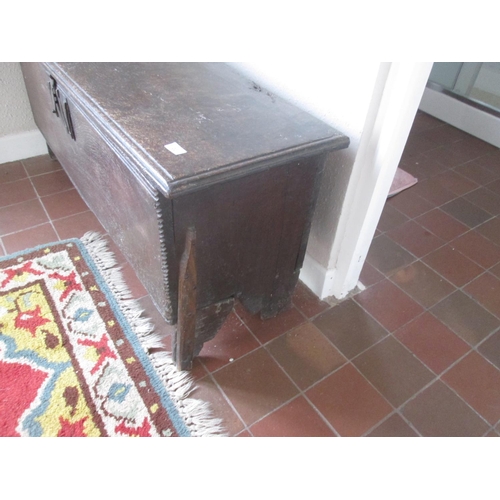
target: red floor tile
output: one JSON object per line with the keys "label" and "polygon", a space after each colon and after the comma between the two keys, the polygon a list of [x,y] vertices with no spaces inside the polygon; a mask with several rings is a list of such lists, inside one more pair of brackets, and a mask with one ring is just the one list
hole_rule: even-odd
{"label": "red floor tile", "polygon": [[409,349],[427,366],[438,375],[470,350],[470,346],[457,336],[442,323],[429,313],[425,313],[395,332],[394,336]]}
{"label": "red floor tile", "polygon": [[90,210],[78,193],[76,189],[71,189],[66,191],[43,197],[41,200],[50,218],[54,220]]}
{"label": "red floor tile", "polygon": [[410,221],[387,233],[390,238],[417,257],[420,258],[444,245],[446,242],[433,234],[419,224],[414,221]]}
{"label": "red floor tile", "polygon": [[314,325],[350,360],[388,335],[388,332],[376,321],[359,305],[352,299],[346,300],[317,317],[314,321]]}
{"label": "red floor tile", "polygon": [[379,394],[353,366],[349,364],[334,373],[307,391],[306,396],[328,421],[340,436],[360,436],[370,429],[391,412],[392,408],[386,400]]}
{"label": "red floor tile", "polygon": [[403,214],[395,208],[393,208],[390,204],[386,204],[381,215],[377,228],[382,232],[384,232],[397,227],[407,221],[408,221],[408,217]]}
{"label": "red floor tile", "polygon": [[492,191],[498,195],[500,195],[500,179],[498,179],[486,185],[487,188]]}
{"label": "red floor tile", "polygon": [[355,296],[354,299],[358,303],[385,327],[391,332],[405,324],[423,312],[423,308],[406,294],[388,280],[385,280],[365,290]]}
{"label": "red floor tile", "polygon": [[240,303],[236,303],[235,308],[236,313],[262,344],[271,340],[305,322],[306,320],[298,310],[294,307],[277,315],[276,317],[262,320],[259,314],[251,315]]}
{"label": "red floor tile", "polygon": [[456,291],[431,309],[430,312],[451,329],[455,333],[471,345],[476,345],[483,340],[490,334],[500,326],[500,320],[494,316],[481,306],[474,300],[461,291]]}
{"label": "red floor tile", "polygon": [[500,370],[500,330],[493,334],[489,338],[479,345],[477,349],[480,354],[487,359],[492,363]]}
{"label": "red floor tile", "polygon": [[411,188],[404,191],[388,199],[388,204],[392,206],[408,217],[413,218],[417,217],[433,209],[435,205],[416,194]]}
{"label": "red floor tile", "polygon": [[414,151],[413,153],[405,148],[400,164],[400,167],[417,178],[419,182],[422,182],[446,170],[446,167],[440,164],[427,155],[432,153],[432,151],[428,152],[422,152]]}
{"label": "red floor tile", "polygon": [[498,175],[484,167],[481,166],[480,161],[477,159],[460,166],[453,169],[460,174],[468,178],[477,184],[483,186],[497,179]]}
{"label": "red floor tile", "polygon": [[283,368],[300,389],[304,390],[339,367],[346,363],[346,359],[312,323],[305,323],[275,339],[266,345],[266,349]]}
{"label": "red floor tile", "polygon": [[215,380],[248,427],[299,394],[298,390],[267,351],[262,347],[222,368],[213,374]]}
{"label": "red floor tile", "polygon": [[465,225],[439,209],[435,209],[415,219],[415,221],[427,229],[439,238],[447,242],[456,238],[470,229]]}
{"label": "red floor tile", "polygon": [[411,188],[418,195],[430,202],[436,207],[438,207],[452,200],[457,196],[454,193],[442,186],[442,184],[436,179],[433,177],[420,182],[419,182]]}
{"label": "red floor tile", "polygon": [[386,235],[383,234],[373,239],[366,260],[370,264],[383,274],[388,275],[392,274],[402,267],[404,267],[417,259],[403,248]]}
{"label": "red floor tile", "polygon": [[421,305],[426,308],[432,307],[444,298],[456,290],[454,286],[419,260],[409,266],[400,270],[392,275],[390,279],[408,294],[412,298]]}
{"label": "red floor tile", "polygon": [[21,160],[29,176],[34,176],[61,170],[62,168],[59,162],[51,159],[48,154]]}
{"label": "red floor tile", "polygon": [[500,196],[499,196],[486,188],[482,187],[464,196],[464,200],[465,199],[470,202],[489,213],[493,215],[500,215]]}
{"label": "red floor tile", "polygon": [[353,363],[369,382],[396,408],[413,396],[434,379],[435,375],[405,347],[393,337],[389,336],[354,359]]}
{"label": "red floor tile", "polygon": [[194,389],[190,396],[193,399],[202,401],[210,405],[212,409],[212,415],[222,420],[222,424],[228,436],[234,436],[244,431],[245,425],[226,398],[214,382],[211,377],[207,376],[197,381]]}
{"label": "red floor tile", "polygon": [[20,180],[27,177],[27,174],[21,162],[19,161],[12,162],[0,165],[0,184],[6,183]]}
{"label": "red floor tile", "polygon": [[490,220],[481,225],[482,226],[477,227],[477,231],[497,245],[500,246],[500,216]]}
{"label": "red floor tile", "polygon": [[260,344],[241,321],[233,311],[228,317],[214,339],[205,343],[200,354],[200,359],[207,369],[212,372],[230,363],[260,346]]}
{"label": "red floor tile", "polygon": [[464,288],[464,291],[474,298],[486,309],[493,314],[500,318],[500,279],[486,272]]}
{"label": "red floor tile", "polygon": [[325,310],[330,306],[325,302],[320,300],[306,285],[299,281],[295,290],[292,300],[295,307],[307,317],[311,318]]}
{"label": "red floor tile", "polygon": [[392,416],[387,419],[367,435],[367,437],[415,437],[419,435],[397,414],[393,414]]}
{"label": "red floor tile", "polygon": [[360,275],[359,280],[363,285],[364,287],[368,287],[380,281],[386,277],[372,266],[372,265],[365,261],[363,268]]}
{"label": "red floor tile", "polygon": [[456,171],[447,171],[437,175],[435,178],[439,183],[443,187],[458,196],[461,196],[479,187],[479,186],[476,182],[461,175]]}
{"label": "red floor tile", "polygon": [[459,252],[455,250],[453,244],[449,244],[435,251],[423,258],[424,263],[457,287],[462,287],[484,272],[484,269],[476,264]]}
{"label": "red floor tile", "polygon": [[46,196],[73,188],[74,187],[66,173],[62,170],[56,171],[33,177],[31,179],[39,196]]}
{"label": "red floor tile", "polygon": [[131,265],[127,262],[121,266],[121,272],[127,286],[130,291],[133,298],[138,299],[147,295],[147,291],[142,284]]}
{"label": "red floor tile", "polygon": [[36,198],[37,196],[29,179],[23,179],[12,182],[0,184],[0,207],[5,207],[10,205],[24,202]]}
{"label": "red floor tile", "polygon": [[3,237],[2,239],[8,253],[12,253],[39,245],[58,241],[58,237],[50,223],[46,223],[36,227],[28,229],[9,235]]}
{"label": "red floor tile", "polygon": [[61,239],[75,238],[79,238],[89,231],[94,231],[102,234],[106,233],[104,229],[92,212],[89,211],[54,221],[54,226]]}
{"label": "red floor tile", "polygon": [[481,436],[485,434],[489,427],[487,423],[478,415],[460,398],[444,384],[437,381],[404,406],[402,414],[412,423],[422,436],[431,437],[442,437]]}
{"label": "red floor tile", "polygon": [[496,424],[500,418],[500,371],[487,361],[482,358],[478,353],[472,352],[442,376],[442,380],[454,390],[471,406],[492,425]]}
{"label": "red floor tile", "polygon": [[473,230],[466,233],[455,240],[451,246],[470,259],[486,269],[500,262],[500,247],[496,245],[476,231]]}
{"label": "red floor tile", "polygon": [[0,235],[3,235],[19,231],[48,222],[48,218],[41,204],[38,199],[34,199],[18,204],[9,206],[9,207],[0,208]]}
{"label": "red floor tile", "polygon": [[495,266],[494,266],[488,271],[492,274],[495,275],[495,276],[500,278],[500,263]]}
{"label": "red floor tile", "polygon": [[473,228],[483,223],[492,217],[492,215],[473,204],[462,198],[458,198],[448,203],[444,204],[439,208],[443,211],[469,227]]}
{"label": "red floor tile", "polygon": [[272,413],[249,428],[254,437],[332,437],[337,436],[305,399],[300,396]]}

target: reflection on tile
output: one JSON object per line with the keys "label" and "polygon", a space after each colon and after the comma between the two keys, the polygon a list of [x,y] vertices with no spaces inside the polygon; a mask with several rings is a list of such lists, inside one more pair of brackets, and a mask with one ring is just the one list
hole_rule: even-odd
{"label": "reflection on tile", "polygon": [[475,205],[462,198],[458,198],[442,206],[441,209],[445,212],[461,222],[472,228],[478,226],[492,217],[489,213],[479,208]]}
{"label": "reflection on tile", "polygon": [[485,270],[473,262],[455,249],[452,243],[435,251],[423,258],[423,261],[431,268],[457,287],[460,287],[470,282]]}
{"label": "reflection on tile", "polygon": [[421,306],[388,280],[385,280],[356,295],[353,299],[357,302],[386,328],[391,332],[395,330],[420,314],[424,310]]}
{"label": "reflection on tile", "polygon": [[352,361],[361,372],[394,407],[398,407],[419,391],[434,378],[433,373],[427,368],[393,337],[388,337],[369,349]]}
{"label": "reflection on tile", "polygon": [[385,235],[381,235],[373,239],[366,261],[369,263],[379,271],[387,275],[391,274],[398,269],[407,265],[415,260],[415,257],[413,256],[390,238]]}
{"label": "reflection on tile", "polygon": [[404,406],[402,414],[412,423],[422,436],[433,437],[456,436],[482,436],[488,429],[488,424],[478,415],[461,399],[442,382],[437,381]]}
{"label": "reflection on tile", "polygon": [[431,307],[450,294],[455,291],[455,287],[419,260],[409,266],[400,270],[389,278],[421,305],[426,308]]}
{"label": "reflection on tile", "polygon": [[352,365],[348,364],[317,384],[307,391],[306,395],[312,403],[325,417],[340,436],[361,436],[392,411],[392,407],[367,381]]}
{"label": "reflection on tile", "polygon": [[329,307],[327,303],[319,299],[306,285],[299,281],[296,288],[292,299],[295,306],[298,310],[302,312],[306,317],[310,318],[320,313]]}
{"label": "reflection on tile", "polygon": [[435,209],[415,219],[415,221],[430,231],[439,238],[445,241],[450,241],[456,238],[470,229],[465,225],[439,209]]}
{"label": "reflection on tile", "polygon": [[262,347],[222,368],[213,374],[217,383],[232,403],[243,420],[249,426],[288,401],[298,394],[298,390],[281,369],[269,353]]}
{"label": "reflection on tile", "polygon": [[397,414],[394,414],[386,420],[369,433],[366,437],[415,437],[419,435]]}
{"label": "reflection on tile", "polygon": [[333,437],[336,435],[306,400],[301,396],[286,404],[252,426],[250,430],[253,436],[258,437]]}
{"label": "reflection on tile", "polygon": [[474,298],[486,309],[493,314],[500,318],[500,279],[486,272],[464,288],[464,291]]}
{"label": "reflection on tile", "polygon": [[494,426],[500,418],[500,371],[482,357],[477,352],[472,352],[454,366],[442,376],[442,380],[453,389],[484,418]]}
{"label": "reflection on tile", "polygon": [[345,363],[346,359],[327,339],[315,326],[309,323],[305,323],[279,337],[267,344],[267,349],[284,369],[301,390],[304,390]]}
{"label": "reflection on tile", "polygon": [[378,323],[361,307],[351,299],[349,299],[332,308],[318,317],[314,321],[314,325],[320,329],[323,333],[348,359],[351,359],[383,338],[389,333]]}
{"label": "reflection on tile", "polygon": [[429,310],[433,314],[464,340],[473,346],[477,344],[500,326],[500,320],[496,318],[473,300],[461,291],[457,291]]}
{"label": "reflection on tile", "polygon": [[395,332],[394,336],[409,349],[427,366],[437,374],[442,372],[470,350],[470,346],[457,336],[442,323],[429,313],[425,313]]}
{"label": "reflection on tile", "polygon": [[417,257],[420,258],[437,249],[445,244],[445,241],[439,238],[423,227],[414,221],[410,221],[387,233],[387,235],[393,240]]}

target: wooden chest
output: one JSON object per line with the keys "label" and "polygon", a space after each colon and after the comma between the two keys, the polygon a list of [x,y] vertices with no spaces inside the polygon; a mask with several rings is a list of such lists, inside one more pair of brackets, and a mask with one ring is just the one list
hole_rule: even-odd
{"label": "wooden chest", "polygon": [[187,369],[205,341],[213,337],[238,298],[250,312],[269,318],[289,307],[304,256],[324,158],[327,152],[348,146],[348,139],[321,121],[274,95],[223,63],[23,63],[22,68],[35,120],[49,146],[87,203],[133,267],[166,321],[178,325],[173,354],[180,369]]}

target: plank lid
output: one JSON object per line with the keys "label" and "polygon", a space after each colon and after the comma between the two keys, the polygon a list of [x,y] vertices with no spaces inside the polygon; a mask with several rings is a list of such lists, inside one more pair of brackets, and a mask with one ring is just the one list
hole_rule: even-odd
{"label": "plank lid", "polygon": [[181,191],[196,189],[204,185],[301,157],[347,147],[349,139],[325,123],[268,91],[224,63],[161,63],[157,62],[115,63],[46,63],[46,68],[73,96],[73,104],[99,125],[95,128],[134,158],[143,174],[155,183],[162,192],[169,196]]}

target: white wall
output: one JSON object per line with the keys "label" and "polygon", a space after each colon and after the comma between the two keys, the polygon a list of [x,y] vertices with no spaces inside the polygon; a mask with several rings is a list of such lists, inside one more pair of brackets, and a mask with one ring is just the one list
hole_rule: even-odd
{"label": "white wall", "polygon": [[47,153],[45,142],[34,121],[21,71],[20,64],[16,62],[0,62],[0,164]]}

